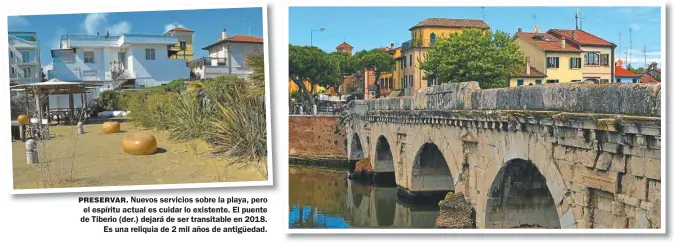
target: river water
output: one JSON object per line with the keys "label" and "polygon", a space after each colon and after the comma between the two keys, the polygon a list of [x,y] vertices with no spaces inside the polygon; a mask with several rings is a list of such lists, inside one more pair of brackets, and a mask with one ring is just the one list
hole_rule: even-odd
{"label": "river water", "polygon": [[374,186],[355,182],[347,179],[348,170],[328,169],[304,166],[290,166],[289,171],[290,216],[289,220],[290,228],[434,228],[436,219],[439,214],[438,206],[409,206],[397,200],[397,188],[393,186]]}

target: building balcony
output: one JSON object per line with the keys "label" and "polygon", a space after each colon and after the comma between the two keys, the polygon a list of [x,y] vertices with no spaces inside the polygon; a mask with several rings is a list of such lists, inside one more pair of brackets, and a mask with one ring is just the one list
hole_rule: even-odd
{"label": "building balcony", "polygon": [[403,50],[413,48],[427,48],[431,46],[438,40],[436,39],[413,39],[402,43],[402,48]]}
{"label": "building balcony", "polygon": [[202,58],[196,59],[189,63],[188,65],[191,67],[212,67],[223,66],[227,66],[227,62],[225,58],[203,57]]}

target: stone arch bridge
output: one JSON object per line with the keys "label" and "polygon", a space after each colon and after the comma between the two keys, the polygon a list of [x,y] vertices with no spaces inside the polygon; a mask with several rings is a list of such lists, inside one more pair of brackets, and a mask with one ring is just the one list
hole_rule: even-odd
{"label": "stone arch bridge", "polygon": [[370,176],[393,175],[399,191],[399,197],[452,191],[463,194],[475,211],[475,223],[478,228],[509,228],[529,226],[551,228],[659,228],[661,221],[660,213],[661,185],[661,132],[660,85],[634,84],[595,85],[589,84],[558,84],[482,90],[475,81],[434,86],[419,91],[415,96],[351,101],[344,113],[349,160],[369,159],[371,169]]}

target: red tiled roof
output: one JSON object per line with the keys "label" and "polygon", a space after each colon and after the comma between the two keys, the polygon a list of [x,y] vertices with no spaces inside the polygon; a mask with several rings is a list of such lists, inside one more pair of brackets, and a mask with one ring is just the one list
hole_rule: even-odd
{"label": "red tiled roof", "polygon": [[354,47],[349,44],[345,42],[343,42],[335,48],[339,49],[352,48]]}
{"label": "red tiled roof", "polygon": [[472,28],[489,29],[490,28],[488,24],[482,20],[464,19],[459,19],[437,18],[429,18],[420,22],[408,30],[411,30],[422,27],[443,27],[468,28]]}
{"label": "red tiled roof", "polygon": [[619,66],[616,66],[615,69],[615,76],[618,77],[639,77],[641,76],[635,73],[625,69]]}
{"label": "red tiled roof", "polygon": [[[612,43],[596,36],[582,30],[574,30],[552,29],[547,32],[559,37],[563,36],[576,42],[582,45],[606,46],[613,46],[616,45]],[[575,38],[572,38],[574,31],[575,31]]]}
{"label": "red tiled roof", "polygon": [[561,40],[557,38],[550,34],[544,33],[517,32],[517,36],[527,41],[528,42],[537,46],[545,51],[564,52],[582,52],[581,50],[567,43],[563,49],[561,45]]}
{"label": "red tiled roof", "polygon": [[175,27],[177,28],[174,28],[166,32],[175,31],[191,32],[195,32],[196,31],[187,28],[179,27]]}
{"label": "red tiled roof", "polygon": [[541,72],[533,67],[530,67],[530,73],[528,74],[526,74],[526,65],[522,70],[520,74],[512,77],[546,77],[546,75]]}
{"label": "red tiled roof", "polygon": [[655,79],[655,78],[650,75],[646,73],[645,73],[641,76],[640,81],[640,83],[661,83]]}
{"label": "red tiled roof", "polygon": [[238,35],[225,39],[232,42],[245,42],[262,43],[264,42],[263,38],[252,36],[244,36]]}

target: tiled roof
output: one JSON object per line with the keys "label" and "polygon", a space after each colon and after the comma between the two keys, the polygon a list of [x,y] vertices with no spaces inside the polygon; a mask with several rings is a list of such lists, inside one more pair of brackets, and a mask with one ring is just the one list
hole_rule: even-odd
{"label": "tiled roof", "polygon": [[224,39],[219,39],[218,41],[203,48],[201,49],[206,50],[211,47],[225,42],[230,42],[251,43],[264,43],[264,39],[259,37],[251,36],[247,36],[238,35]]}
{"label": "tiled roof", "polygon": [[575,30],[575,38],[572,38],[574,30],[552,29],[547,32],[559,37],[563,36],[576,42],[582,45],[608,46],[613,46],[616,45],[612,43],[596,36],[582,30]]}
{"label": "tiled roof", "polygon": [[521,38],[532,44],[537,46],[545,51],[566,52],[583,52],[579,49],[571,45],[567,42],[564,48],[562,49],[561,40],[557,38],[550,34],[544,33],[517,32],[517,37]]}
{"label": "tiled roof", "polygon": [[343,42],[335,48],[338,48],[336,49],[352,48],[354,47],[349,44],[345,42]]}
{"label": "tiled roof", "polygon": [[530,67],[530,74],[526,74],[526,65],[519,75],[513,76],[511,77],[523,77],[521,78],[530,77],[546,77],[546,75],[541,72],[533,67]]}
{"label": "tiled roof", "polygon": [[464,19],[459,19],[437,18],[429,18],[420,22],[414,26],[409,29],[410,30],[421,27],[450,27],[461,28],[465,27],[468,28],[472,28],[489,29],[490,28],[488,24],[482,20]]}
{"label": "tiled roof", "polygon": [[242,36],[238,35],[225,39],[231,42],[245,42],[262,43],[264,42],[263,38],[252,36]]}
{"label": "tiled roof", "polygon": [[615,76],[618,77],[639,77],[641,76],[635,73],[618,66],[616,66],[615,69]]}
{"label": "tiled roof", "polygon": [[174,28],[166,32],[175,31],[190,32],[195,32],[195,31],[190,29],[181,27],[176,27],[178,28]]}
{"label": "tiled roof", "polygon": [[661,83],[655,79],[655,78],[650,75],[646,73],[645,73],[641,76],[640,81],[640,83]]}

